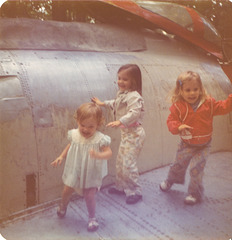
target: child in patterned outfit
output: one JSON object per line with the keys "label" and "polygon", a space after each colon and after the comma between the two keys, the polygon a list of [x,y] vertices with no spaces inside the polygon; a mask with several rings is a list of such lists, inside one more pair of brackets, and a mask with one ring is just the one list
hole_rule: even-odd
{"label": "child in patterned outfit", "polygon": [[109,194],[126,194],[126,204],[134,204],[142,199],[141,187],[138,181],[139,179],[139,174],[136,161],[141,150],[145,139],[145,132],[141,125],[144,114],[144,101],[141,95],[142,89],[142,80],[140,68],[134,64],[128,64],[120,67],[117,74],[118,76],[118,84],[119,90],[117,94],[116,99],[102,102],[98,98],[94,97],[92,101],[101,106],[103,106],[113,111],[115,119],[115,121],[108,123],[108,127],[119,127],[121,130],[121,140],[116,162],[116,186],[109,189]]}
{"label": "child in patterned outfit", "polygon": [[57,215],[61,218],[65,216],[68,204],[71,196],[75,189],[78,193],[82,193],[84,197],[88,211],[89,216],[88,227],[87,226],[88,231],[95,231],[98,227],[98,223],[95,217],[95,207],[96,209],[95,195],[102,183],[102,179],[107,173],[107,163],[106,159],[108,159],[113,155],[109,145],[111,141],[110,137],[96,130],[103,123],[102,111],[100,107],[93,103],[85,103],[80,106],[76,112],[76,116],[75,117],[77,121],[78,129],[73,129],[68,132],[68,138],[70,142],[58,158],[50,164],[55,167],[61,164],[66,157],[65,167],[62,178],[64,183],[64,187],[62,195],[62,200],[57,210]]}
{"label": "child in patterned outfit", "polygon": [[188,189],[188,194],[184,202],[187,204],[192,205],[202,200],[203,190],[202,179],[206,160],[210,152],[210,148],[213,126],[213,117],[217,115],[223,115],[232,111],[232,93],[225,101],[215,101],[215,99],[207,95],[202,84],[200,76],[196,73],[191,71],[181,73],[176,82],[176,85],[172,99],[173,104],[170,108],[170,115],[168,116],[167,123],[169,130],[172,134],[180,134],[181,140],[176,155],[176,159],[170,168],[167,179],[160,184],[160,189],[163,191],[168,191],[174,183],[184,184],[185,175],[187,168],[190,162],[190,181]]}

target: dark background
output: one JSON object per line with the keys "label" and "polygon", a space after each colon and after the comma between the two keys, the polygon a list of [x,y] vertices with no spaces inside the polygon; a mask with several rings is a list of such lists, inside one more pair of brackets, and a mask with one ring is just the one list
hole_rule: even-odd
{"label": "dark background", "polygon": [[[80,1],[84,3],[76,1],[54,1],[50,0],[42,1],[29,1],[23,0],[13,1],[9,0],[3,4],[1,12],[1,17],[30,17],[37,18],[45,20],[50,20],[75,21],[84,21],[88,22],[91,21],[91,9],[94,10],[93,3],[95,1]],[[215,27],[219,32],[222,38],[225,39],[232,38],[232,2],[228,0],[164,0],[160,2],[170,2],[184,5],[193,8],[199,12],[207,18]],[[83,15],[89,5],[91,5],[90,14],[89,18]],[[92,11],[92,16],[94,13]],[[103,15],[106,14],[102,12]],[[97,4],[95,7],[97,8]]]}

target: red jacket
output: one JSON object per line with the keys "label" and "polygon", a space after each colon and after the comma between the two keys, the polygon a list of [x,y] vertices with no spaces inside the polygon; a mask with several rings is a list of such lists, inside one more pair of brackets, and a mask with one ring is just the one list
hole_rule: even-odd
{"label": "red jacket", "polygon": [[183,124],[189,125],[194,128],[188,131],[187,130],[187,135],[182,135],[181,137],[184,142],[191,144],[202,144],[207,143],[211,139],[213,127],[213,117],[217,115],[223,115],[229,113],[232,109],[232,93],[226,100],[222,101],[217,101],[213,98],[206,99],[204,102],[200,103],[196,111],[194,111],[190,104],[189,104],[183,100],[178,101],[170,107],[170,114],[167,120],[167,124],[169,131],[173,134],[179,134],[178,127]]}

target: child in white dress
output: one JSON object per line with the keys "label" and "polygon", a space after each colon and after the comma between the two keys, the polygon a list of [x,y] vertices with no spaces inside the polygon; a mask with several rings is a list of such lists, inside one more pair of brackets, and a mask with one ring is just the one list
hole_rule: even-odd
{"label": "child in white dress", "polygon": [[87,226],[88,231],[95,231],[98,227],[98,223],[95,217],[95,210],[96,206],[95,195],[97,191],[101,186],[103,177],[107,174],[107,160],[113,155],[110,146],[111,140],[109,136],[105,135],[97,130],[103,121],[102,109],[94,103],[85,103],[80,106],[76,112],[76,117],[78,128],[68,131],[68,139],[70,142],[56,160],[50,164],[55,167],[61,164],[66,157],[66,161],[62,178],[63,179],[64,187],[62,195],[62,200],[57,210],[57,215],[61,218],[65,216],[68,204],[71,196],[75,189],[79,193],[83,193],[89,215],[88,228]]}

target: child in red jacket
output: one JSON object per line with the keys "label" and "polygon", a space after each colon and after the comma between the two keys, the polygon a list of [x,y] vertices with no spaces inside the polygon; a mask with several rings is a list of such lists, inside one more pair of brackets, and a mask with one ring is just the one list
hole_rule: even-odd
{"label": "child in red jacket", "polygon": [[213,127],[213,117],[217,115],[223,115],[232,111],[232,93],[225,101],[217,101],[207,95],[202,84],[200,76],[197,73],[190,71],[180,74],[176,82],[176,85],[172,99],[172,105],[170,108],[170,114],[167,120],[167,124],[169,131],[173,134],[180,134],[181,140],[176,155],[176,159],[170,168],[167,179],[160,184],[160,189],[165,192],[169,190],[174,183],[183,184],[185,179],[185,175],[187,168],[190,162],[190,181],[188,189],[188,194],[184,202],[187,204],[192,205],[201,201],[203,192],[202,178],[207,158],[210,152],[210,146]]}

